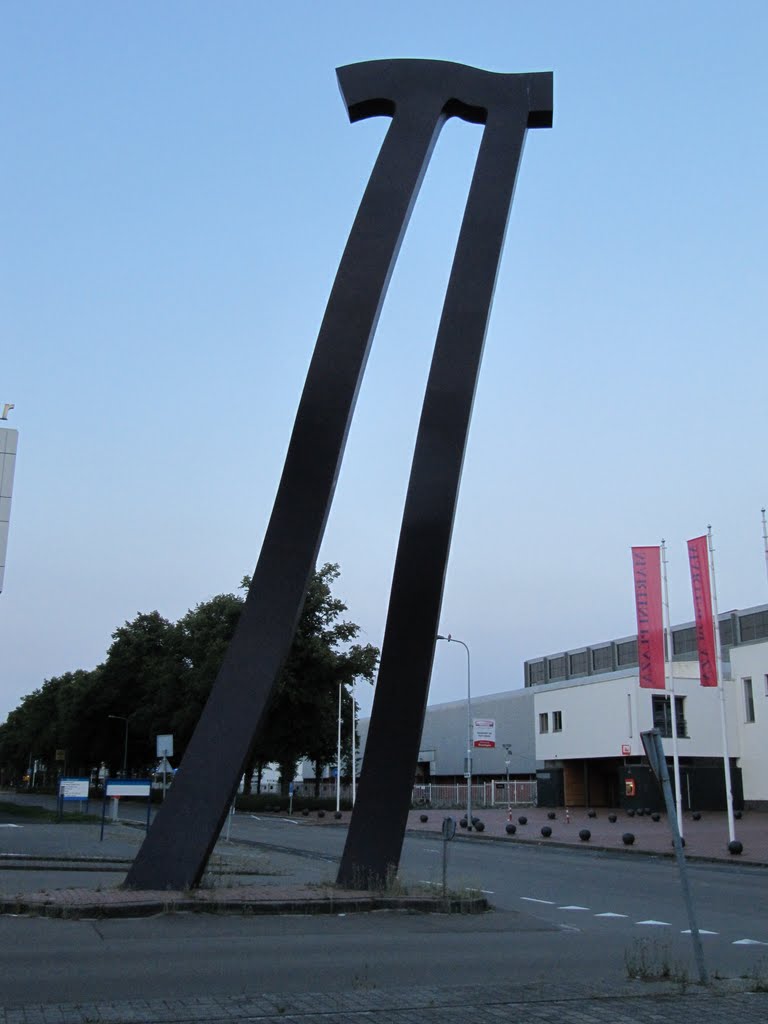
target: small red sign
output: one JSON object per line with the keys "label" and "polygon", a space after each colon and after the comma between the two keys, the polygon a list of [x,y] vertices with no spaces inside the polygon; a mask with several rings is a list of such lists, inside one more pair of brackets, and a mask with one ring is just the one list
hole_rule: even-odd
{"label": "small red sign", "polygon": [[629,756],[631,753],[631,745],[627,744],[622,744],[622,756]]}

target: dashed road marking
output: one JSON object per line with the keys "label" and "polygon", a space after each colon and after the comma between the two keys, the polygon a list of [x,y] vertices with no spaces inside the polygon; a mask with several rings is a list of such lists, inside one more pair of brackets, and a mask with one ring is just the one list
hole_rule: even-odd
{"label": "dashed road marking", "polygon": [[291,823],[293,825],[297,825],[300,823],[290,818],[283,818],[285,817],[278,819],[280,820]]}
{"label": "dashed road marking", "polygon": [[768,942],[746,938],[742,939],[736,940],[731,944],[738,945],[768,945]]}
{"label": "dashed road marking", "polygon": [[567,905],[558,907],[559,910],[574,911],[587,911],[591,908],[575,905]]}
{"label": "dashed road marking", "polygon": [[[704,929],[699,929],[699,935],[719,935],[719,933],[715,931],[712,931]],[[681,935],[682,934],[690,935],[692,930],[688,929],[681,931]]]}
{"label": "dashed road marking", "polygon": [[650,919],[649,920],[637,921],[636,924],[639,925],[669,927],[672,925],[668,922]]}
{"label": "dashed road marking", "polygon": [[604,912],[602,913],[596,914],[593,916],[600,918],[626,918],[629,916],[625,914],[616,913],[612,912]]}
{"label": "dashed road marking", "polygon": [[540,899],[527,897],[520,897],[520,899],[525,901],[543,904],[550,905],[555,905],[554,901]]}

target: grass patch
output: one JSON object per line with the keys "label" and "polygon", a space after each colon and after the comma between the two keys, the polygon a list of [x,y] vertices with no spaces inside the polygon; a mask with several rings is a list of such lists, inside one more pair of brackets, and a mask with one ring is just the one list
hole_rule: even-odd
{"label": "grass patch", "polygon": [[56,811],[41,806],[22,804],[0,800],[0,814],[10,818],[29,822],[54,823],[60,821],[68,823],[93,823],[101,820],[100,815],[87,814],[80,812],[65,812],[60,820]]}

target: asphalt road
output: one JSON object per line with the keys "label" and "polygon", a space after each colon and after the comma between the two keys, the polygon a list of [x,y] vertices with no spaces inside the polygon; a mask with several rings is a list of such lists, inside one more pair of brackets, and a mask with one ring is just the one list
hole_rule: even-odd
{"label": "asphalt road", "polygon": [[[574,992],[600,992],[626,980],[626,961],[637,965],[644,945],[648,968],[695,976],[676,866],[670,860],[456,839],[450,846],[448,880],[450,888],[477,887],[487,892],[496,909],[484,916],[377,914],[324,917],[234,917],[163,915],[147,920],[77,921],[0,917],[0,943],[4,1004],[95,1002],[99,1000],[166,999],[277,992],[292,993],[377,990],[407,986],[478,985],[491,994],[499,985],[572,986]],[[768,871],[729,864],[690,866],[691,883],[702,930],[709,970],[732,977],[757,972],[768,977]],[[320,881],[333,879],[346,832],[337,826],[307,827],[287,821],[238,815],[232,826],[232,839],[268,856],[288,874]],[[442,850],[439,839],[407,838],[401,873],[404,883],[441,881]]]}

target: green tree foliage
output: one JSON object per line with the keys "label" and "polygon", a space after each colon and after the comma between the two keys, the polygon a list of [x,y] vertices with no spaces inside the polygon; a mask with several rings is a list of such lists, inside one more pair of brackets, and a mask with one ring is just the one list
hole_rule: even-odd
{"label": "green tree foliage", "polygon": [[[56,767],[70,774],[85,774],[104,761],[113,775],[122,768],[126,722],[128,718],[128,770],[144,774],[155,762],[155,736],[173,732],[175,760],[182,756],[197,722],[238,621],[244,603],[242,596],[224,593],[198,605],[174,624],[155,612],[141,614],[115,631],[104,663],[93,670],[72,672],[49,680],[22,701],[0,728],[0,762],[4,781],[20,780],[33,758],[47,763],[50,772]],[[309,757],[321,768],[335,758],[339,685],[342,692],[345,747],[350,742],[352,716],[350,685],[358,677],[372,681],[379,653],[375,646],[355,644],[360,627],[341,618],[347,607],[330,590],[339,576],[338,566],[326,563],[313,574],[295,640],[258,735],[250,760],[254,767],[277,761],[286,786],[300,758]],[[55,751],[66,750],[66,764],[55,765]]]}

